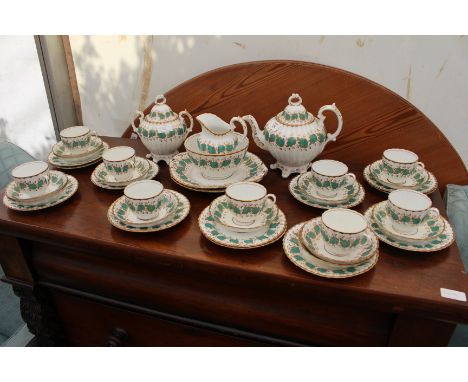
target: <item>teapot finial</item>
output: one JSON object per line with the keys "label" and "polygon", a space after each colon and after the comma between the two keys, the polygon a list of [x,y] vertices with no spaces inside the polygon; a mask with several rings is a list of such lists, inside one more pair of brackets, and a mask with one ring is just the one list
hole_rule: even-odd
{"label": "teapot finial", "polygon": [[164,95],[162,94],[160,94],[156,96],[155,100],[155,104],[164,104],[166,103],[166,99]]}
{"label": "teapot finial", "polygon": [[302,99],[298,93],[293,93],[288,99],[288,101],[289,105],[296,106],[298,106],[302,104]]}

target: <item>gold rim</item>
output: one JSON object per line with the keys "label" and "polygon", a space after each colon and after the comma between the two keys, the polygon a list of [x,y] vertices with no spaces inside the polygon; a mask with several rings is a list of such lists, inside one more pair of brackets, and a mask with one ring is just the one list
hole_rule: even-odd
{"label": "gold rim", "polygon": [[[75,127],[84,127],[88,129],[88,131],[80,135],[75,136],[71,137],[64,137],[60,134],[64,131],[63,130],[58,132],[63,141],[63,138],[68,139],[74,139],[82,137],[92,132],[91,129],[85,126],[72,126]],[[69,128],[64,129],[65,130]]]}
{"label": "gold rim", "polygon": [[278,208],[281,212],[284,218],[284,227],[282,231],[277,235],[279,236],[267,242],[258,245],[246,246],[241,246],[243,247],[221,243],[212,239],[205,235],[204,231],[202,228],[201,221],[202,217],[205,212],[209,207],[208,205],[200,214],[198,218],[198,225],[201,232],[204,237],[208,240],[220,246],[228,248],[237,249],[250,249],[263,247],[267,245],[271,244],[281,239],[287,230],[287,219],[283,211]]}
{"label": "gold rim", "polygon": [[[343,279],[358,276],[367,272],[373,269],[377,263],[379,258],[379,253],[377,249],[374,256],[375,260],[369,268],[361,270],[360,272],[357,272],[350,275],[345,275],[327,276],[317,272],[314,272],[310,269],[298,262],[293,256],[288,253],[286,249],[285,241],[283,238],[283,249],[287,257],[292,263],[306,272],[322,278],[339,279]],[[289,229],[290,231],[294,230],[298,226],[305,223],[301,223]],[[316,257],[312,253],[311,256]]]}
{"label": "gold rim", "polygon": [[[41,175],[50,170],[47,162],[39,161],[30,161],[32,162],[27,162],[19,165],[14,168],[11,172],[11,173],[12,178],[17,179],[23,179],[35,177]],[[35,162],[44,163],[46,164],[46,168],[42,171],[36,174],[25,176],[14,176],[12,173],[17,167],[20,167],[30,163],[34,163]]]}
{"label": "gold rim", "polygon": [[[210,132],[212,134],[218,136],[222,136],[226,135],[231,132],[235,132],[232,130],[230,130],[226,132],[221,134],[214,132],[210,129],[196,117],[197,121],[198,121],[202,128],[204,128]],[[240,118],[239,116],[238,118]],[[230,127],[230,124],[229,125]]]}
{"label": "gold rim", "polygon": [[189,152],[199,156],[216,157],[230,156],[236,154],[237,154],[245,150],[247,153],[249,144],[249,139],[245,136],[239,133],[235,132],[233,133],[239,135],[240,135],[246,144],[245,147],[242,148],[236,151],[227,153],[223,153],[219,154],[219,153],[212,154],[208,154],[191,150],[187,147],[187,139],[191,138],[197,135],[198,134],[195,134],[191,136],[184,141],[184,146],[187,152]]}
{"label": "gold rim", "polygon": [[191,209],[191,205],[189,200],[182,194],[176,191],[170,190],[177,195],[176,196],[180,201],[179,197],[181,196],[187,204],[187,211],[181,216],[180,220],[177,220],[170,224],[159,229],[144,230],[144,231],[136,229],[130,229],[119,226],[114,224],[109,216],[113,214],[112,213],[114,205],[121,197],[120,197],[112,203],[108,210],[107,217],[110,224],[116,228],[124,231],[138,233],[145,233],[158,232],[172,227],[182,222],[188,215]]}
{"label": "gold rim", "polygon": [[389,197],[387,199],[392,205],[399,209],[409,212],[422,212],[431,208],[432,206],[432,202],[430,198],[425,194],[419,191],[408,189],[404,189],[402,190],[414,193],[421,194],[430,201],[430,206],[427,208],[420,210],[409,210],[399,206],[397,206],[394,202],[390,200],[390,194],[391,194],[396,191],[402,191],[400,188],[389,193]]}
{"label": "gold rim", "polygon": [[225,188],[221,188],[205,189],[200,188],[190,187],[184,184],[180,183],[170,174],[171,179],[178,185],[187,189],[200,192],[215,193],[221,193],[225,191]]}
{"label": "gold rim", "polygon": [[[258,201],[264,198],[268,195],[266,187],[256,182],[244,181],[240,181],[242,182],[237,182],[233,184],[228,185],[226,188],[226,196],[231,199],[240,202],[253,202]],[[227,196],[228,188],[229,188],[235,185],[239,185],[237,184],[253,184],[261,186],[264,190],[265,191],[265,195],[259,198],[250,200],[240,200],[228,195]]]}
{"label": "gold rim", "polygon": [[323,215],[327,213],[330,209],[324,212],[321,216],[321,220],[322,222],[325,226],[326,227],[332,231],[337,232],[341,234],[347,234],[352,235],[364,232],[365,230],[369,228],[369,226],[367,220],[364,215],[354,210],[349,209],[341,207],[335,207],[331,209],[343,209],[341,210],[349,211],[360,216],[364,219],[366,226],[365,228],[359,231],[355,232],[343,232],[333,228],[329,227],[323,220]]}
{"label": "gold rim", "polygon": [[[385,149],[382,155],[385,159],[393,163],[399,164],[402,165],[409,165],[417,163],[419,160],[419,156],[415,153],[409,150],[395,148]],[[416,156],[416,160],[412,162],[399,162],[391,159],[385,156],[385,152],[389,150],[396,150],[405,151],[413,154]]]}

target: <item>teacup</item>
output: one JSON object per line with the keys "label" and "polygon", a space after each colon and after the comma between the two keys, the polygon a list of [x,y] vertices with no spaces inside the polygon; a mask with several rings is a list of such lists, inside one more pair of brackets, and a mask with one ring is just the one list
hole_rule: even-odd
{"label": "teacup", "polygon": [[347,165],[338,161],[325,159],[327,160],[319,160],[312,163],[311,168],[311,179],[312,181],[309,185],[308,194],[313,190],[309,188],[313,187],[316,191],[318,195],[326,198],[335,197],[342,187],[353,184],[356,180],[356,176],[352,173],[348,173],[348,169]]}
{"label": "teacup", "polygon": [[368,228],[368,223],[365,217],[356,211],[350,209],[340,208],[333,208],[324,212],[321,217],[321,231],[324,242],[325,250],[331,254],[337,256],[345,256],[358,250],[364,245],[372,240],[370,235],[366,232]]}
{"label": "teacup", "polygon": [[27,194],[31,196],[39,196],[46,193],[49,182],[49,168],[47,163],[42,161],[34,161],[30,162],[24,163],[16,167],[11,171],[11,175],[16,185]]}
{"label": "teacup", "polygon": [[125,200],[129,208],[136,216],[138,218],[142,220],[150,220],[156,217],[159,213],[158,209],[160,200],[162,199],[163,186],[160,182],[152,180],[140,180],[142,181],[137,181],[130,184],[124,189]]}
{"label": "teacup", "polygon": [[428,196],[418,191],[404,189],[400,189],[391,192],[388,197],[387,206],[387,211],[391,219],[393,227],[397,232],[410,235],[416,233],[419,225],[421,224],[425,217],[432,213],[435,219],[439,217],[439,209],[432,207],[432,201]]}
{"label": "teacup", "polygon": [[253,182],[239,182],[229,185],[226,189],[226,194],[228,201],[228,206],[232,211],[234,215],[233,219],[234,223],[243,226],[247,226],[253,224],[257,215],[263,210],[267,199],[271,199],[276,204],[276,196],[273,194],[267,194],[267,190],[263,185]]}
{"label": "teacup", "polygon": [[70,151],[77,154],[82,153],[87,149],[90,143],[91,137],[97,135],[95,131],[91,131],[88,127],[84,126],[73,126],[60,131],[60,136],[63,143]]}
{"label": "teacup", "polygon": [[110,175],[112,175],[117,182],[124,181],[128,180],[132,176],[135,165],[135,151],[133,148],[126,146],[117,146],[107,150],[103,153],[102,158],[106,168]]}
{"label": "teacup", "polygon": [[395,148],[391,148],[384,151],[382,159],[383,167],[383,173],[390,182],[396,184],[404,184],[409,176],[413,175],[416,171],[420,171],[424,169],[424,165],[422,162],[418,162],[418,155],[408,150]]}

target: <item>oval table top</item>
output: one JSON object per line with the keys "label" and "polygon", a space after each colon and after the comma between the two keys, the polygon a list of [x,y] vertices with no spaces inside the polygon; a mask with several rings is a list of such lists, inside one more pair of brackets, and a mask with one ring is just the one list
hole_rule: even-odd
{"label": "oval table top", "polygon": [[[227,66],[210,71],[193,78],[168,91],[165,95],[169,105],[175,113],[186,109],[194,116],[206,112],[211,112],[228,121],[232,116],[254,115],[261,128],[272,117],[284,109],[287,104],[288,97],[293,93],[299,93],[307,110],[315,115],[321,106],[335,103],[341,112],[344,120],[343,129],[336,141],[329,143],[320,157],[339,160],[348,164],[359,163],[370,163],[380,158],[384,149],[394,147],[403,148],[416,152],[428,170],[435,173],[442,193],[447,183],[468,184],[468,174],[467,169],[460,157],[448,140],[432,122],[413,105],[389,89],[358,75],[339,69],[312,63],[296,61],[258,61]],[[325,123],[327,130],[333,132],[336,126],[336,119],[330,116]],[[252,141],[249,150],[255,153],[260,151]],[[128,127],[123,136],[130,137],[132,127]],[[199,125],[195,122],[195,132],[199,131]],[[154,103],[145,110],[146,115]]]}

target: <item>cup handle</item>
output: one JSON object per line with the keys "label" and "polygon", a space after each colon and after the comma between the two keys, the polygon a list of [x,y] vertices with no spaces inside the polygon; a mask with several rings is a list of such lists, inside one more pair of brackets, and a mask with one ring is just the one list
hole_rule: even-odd
{"label": "cup handle", "polygon": [[439,210],[435,207],[431,207],[426,213],[423,218],[423,219],[432,214],[433,214],[435,219],[438,219],[440,215],[440,214]]}
{"label": "cup handle", "polygon": [[355,183],[356,181],[356,177],[354,173],[350,173],[346,174],[346,175],[349,180],[348,179],[348,184],[351,185]]}
{"label": "cup handle", "polygon": [[363,236],[367,238],[366,244],[369,243],[373,242],[372,241],[372,237],[371,235],[367,233],[363,233]]}
{"label": "cup handle", "polygon": [[268,194],[267,193],[266,198],[268,198],[273,201],[274,204],[276,204],[276,196],[273,194]]}
{"label": "cup handle", "polygon": [[96,131],[92,131],[91,130],[90,135],[97,137],[98,135]]}
{"label": "cup handle", "polygon": [[420,167],[422,168],[420,169],[425,169],[425,166],[423,162],[417,162],[416,165]]}

